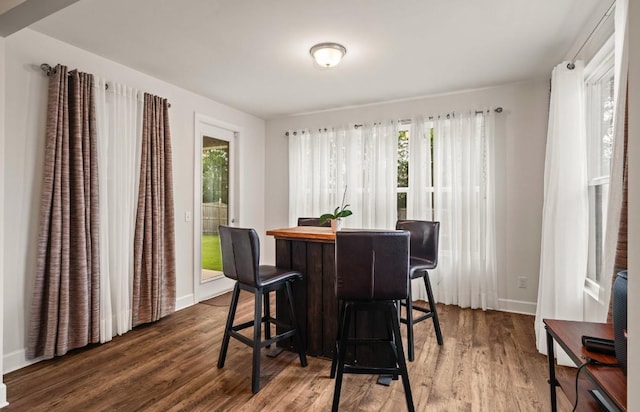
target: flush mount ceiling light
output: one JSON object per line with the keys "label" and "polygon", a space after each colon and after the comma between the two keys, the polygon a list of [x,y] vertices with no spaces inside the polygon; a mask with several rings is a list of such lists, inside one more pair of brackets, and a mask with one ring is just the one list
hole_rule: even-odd
{"label": "flush mount ceiling light", "polygon": [[340,44],[329,42],[317,44],[310,48],[310,53],[311,55],[319,66],[326,67],[332,67],[338,65],[346,53],[346,48]]}

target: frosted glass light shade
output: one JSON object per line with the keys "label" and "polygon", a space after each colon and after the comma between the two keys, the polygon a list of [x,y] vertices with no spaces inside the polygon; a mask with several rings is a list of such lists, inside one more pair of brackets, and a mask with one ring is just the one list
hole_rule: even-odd
{"label": "frosted glass light shade", "polygon": [[317,64],[323,67],[333,67],[340,63],[340,62],[346,53],[346,48],[340,44],[334,43],[319,43],[310,48],[310,54],[315,60]]}

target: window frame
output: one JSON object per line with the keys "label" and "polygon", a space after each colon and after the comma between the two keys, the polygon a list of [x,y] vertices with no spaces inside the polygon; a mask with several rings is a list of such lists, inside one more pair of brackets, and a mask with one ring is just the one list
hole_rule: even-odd
{"label": "window frame", "polygon": [[[614,39],[612,35],[602,46],[585,67],[584,73],[585,95],[585,121],[588,157],[588,179],[587,183],[589,192],[589,244],[587,268],[584,287],[585,292],[598,301],[602,301],[605,289],[601,285],[601,276],[604,241],[604,234],[606,230],[606,210],[608,202],[608,188],[610,176],[610,170],[605,173],[602,162],[602,128],[603,124],[602,95],[601,83],[615,75],[615,46]],[[597,88],[597,95],[592,94]],[[602,196],[604,190],[606,195]]]}
{"label": "window frame", "polygon": [[[400,142],[400,134],[405,131],[408,136],[407,139],[407,146],[406,150],[407,154],[407,186],[400,186],[399,180],[399,176],[396,177],[396,200],[397,208],[396,206],[397,219],[406,219],[409,198],[409,194],[411,187],[411,178],[409,162],[410,162],[410,146],[409,142],[411,138],[411,132],[412,126],[411,122],[400,122],[398,129],[398,137],[396,146],[398,153],[396,166],[398,169],[401,161],[399,144]],[[401,209],[398,205],[400,194],[405,194],[405,198],[404,217],[401,213]]]}

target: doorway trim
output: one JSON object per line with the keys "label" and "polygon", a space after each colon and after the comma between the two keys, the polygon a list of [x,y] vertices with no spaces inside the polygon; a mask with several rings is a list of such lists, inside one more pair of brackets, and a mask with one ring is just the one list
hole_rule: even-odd
{"label": "doorway trim", "polygon": [[242,128],[236,125],[228,123],[200,113],[196,112],[194,118],[194,180],[193,229],[193,276],[194,286],[193,290],[194,304],[232,290],[234,283],[231,279],[222,276],[206,282],[201,282],[202,270],[202,223],[201,218],[202,210],[202,138],[207,128],[213,127],[233,133],[233,149],[230,153],[230,160],[231,164],[229,188],[230,196],[233,200],[232,208],[228,210],[230,225],[238,225],[238,195],[239,191],[238,176],[238,157],[240,139],[242,132]]}

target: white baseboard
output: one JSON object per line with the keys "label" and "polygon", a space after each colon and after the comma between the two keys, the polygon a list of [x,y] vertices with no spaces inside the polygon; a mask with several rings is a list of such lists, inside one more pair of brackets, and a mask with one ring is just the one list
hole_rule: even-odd
{"label": "white baseboard", "polygon": [[6,393],[6,386],[4,383],[0,383],[0,408],[2,408],[8,405]]}
{"label": "white baseboard", "polygon": [[189,294],[184,296],[176,298],[176,311],[178,311],[191,306],[195,304],[194,295],[195,294]]}
{"label": "white baseboard", "polygon": [[209,280],[199,285],[196,292],[198,297],[195,299],[199,302],[212,298],[233,290],[235,283],[235,281],[222,275],[215,278]]}
{"label": "white baseboard", "polygon": [[3,374],[11,372],[36,363],[42,360],[41,358],[31,359],[27,359],[26,354],[26,349],[21,349],[5,355],[3,357]]}
{"label": "white baseboard", "polygon": [[499,306],[498,310],[502,311],[535,316],[536,312],[536,302],[531,302],[514,300],[506,299],[498,299]]}

